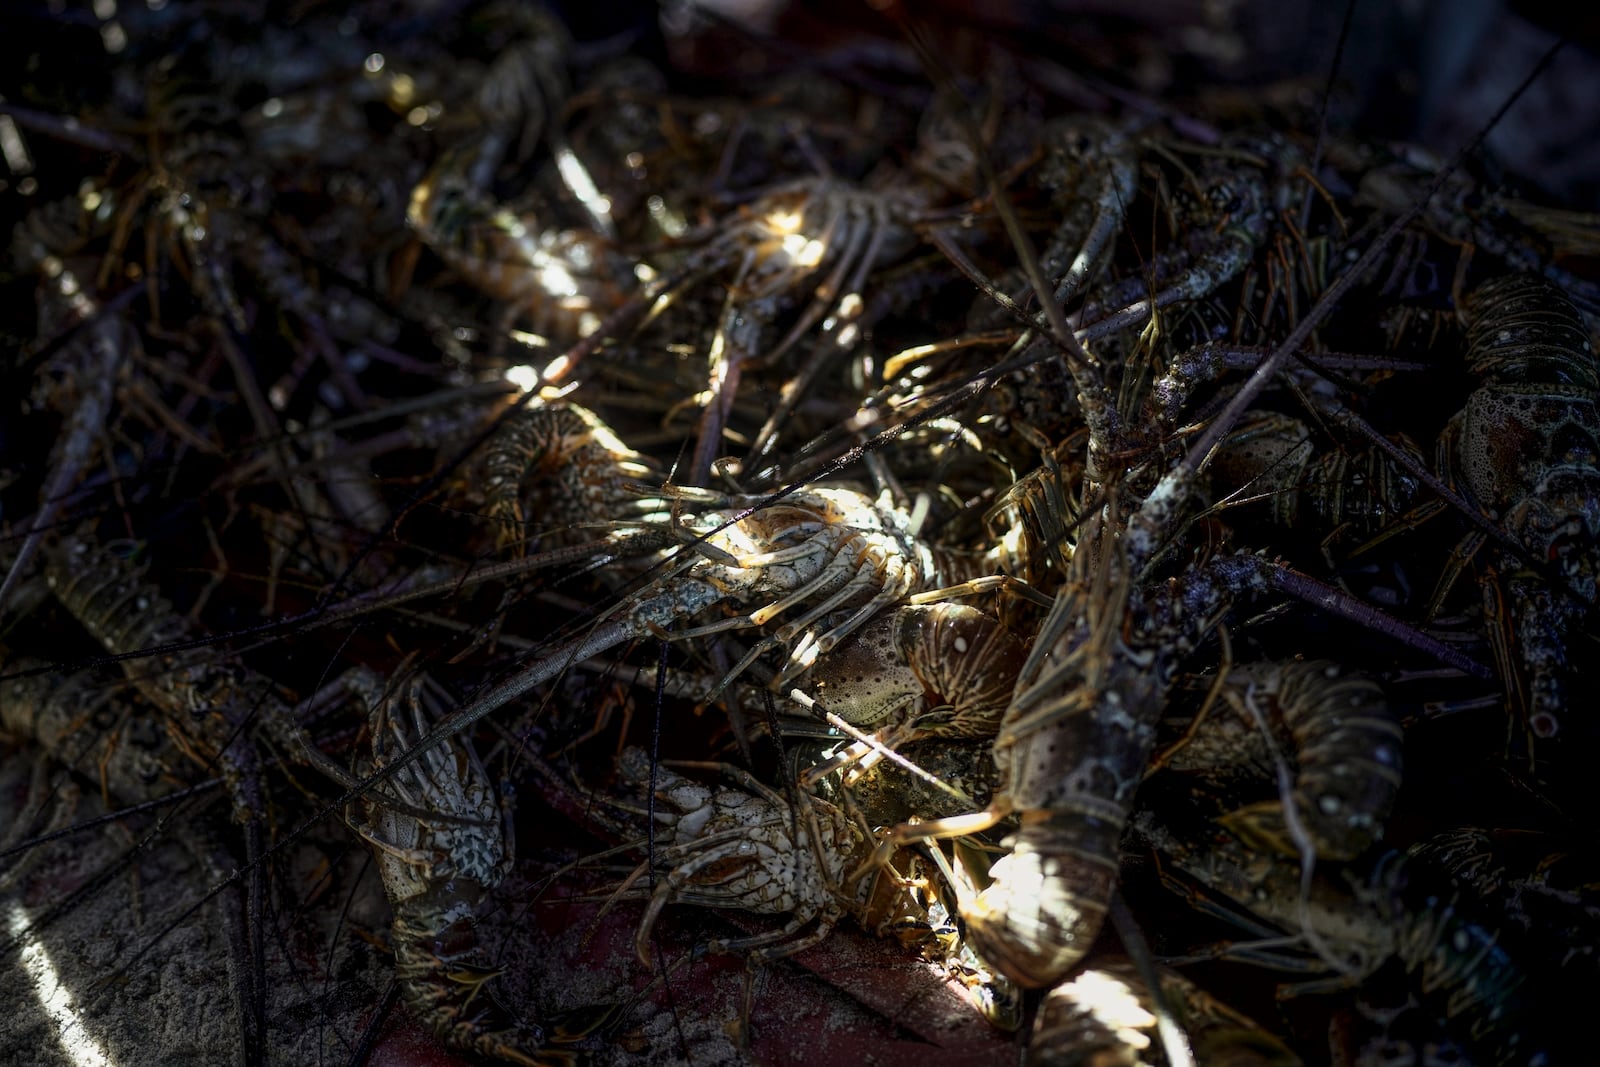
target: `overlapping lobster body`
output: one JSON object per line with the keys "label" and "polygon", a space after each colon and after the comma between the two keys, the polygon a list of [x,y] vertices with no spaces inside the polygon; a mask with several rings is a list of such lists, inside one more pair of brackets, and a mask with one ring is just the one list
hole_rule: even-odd
{"label": "overlapping lobster body", "polygon": [[[475,912],[483,896],[499,883],[511,865],[510,842],[506,834],[509,811],[501,807],[485,768],[468,742],[456,741],[428,752],[389,779],[383,795],[369,794],[351,824],[371,850],[392,911],[391,946],[395,956],[395,981],[411,1014],[450,1047],[526,1067],[570,1061],[569,1055],[547,1051],[544,1031],[506,1008],[488,985],[496,976],[478,943]],[[405,752],[425,733],[442,700],[435,684],[423,676],[406,681],[399,693],[377,695],[370,709],[371,761],[362,771],[381,771],[395,752]]]}
{"label": "overlapping lobster body", "polygon": [[[1567,649],[1571,635],[1596,601],[1599,568],[1594,547],[1600,538],[1600,374],[1591,334],[1567,294],[1541,276],[1512,274],[1489,280],[1469,294],[1461,311],[1467,323],[1467,369],[1479,383],[1439,439],[1438,464],[1452,475],[1471,503],[1499,518],[1516,552],[1502,553],[1497,565],[1501,577],[1485,579],[1485,599],[1506,681],[1509,708],[1537,739],[1556,736],[1567,708]],[[1457,552],[1457,558],[1469,558],[1484,542],[1476,533]],[[1438,601],[1460,568],[1451,568],[1442,580]],[[1503,582],[1508,605],[1500,608],[1494,582]]]}

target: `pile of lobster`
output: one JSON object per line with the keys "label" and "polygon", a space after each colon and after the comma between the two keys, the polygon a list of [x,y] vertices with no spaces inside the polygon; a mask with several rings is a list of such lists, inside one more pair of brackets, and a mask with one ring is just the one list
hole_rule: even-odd
{"label": "pile of lobster", "polygon": [[[226,961],[226,1032],[175,1035],[161,1057],[359,1060],[402,1013],[457,1053],[525,1064],[637,1055],[646,1014],[707,955],[784,968],[850,936],[929,974],[1031,1063],[1561,1063],[1600,973],[1591,718],[1600,543],[1600,378],[1595,217],[1537,204],[1485,179],[1474,154],[1449,163],[1206,96],[1158,104],[972,35],[941,38],[895,5],[876,51],[772,49],[736,84],[685,66],[698,26],[677,26],[660,56],[629,36],[577,42],[556,15],[520,3],[302,4],[264,28],[224,3],[40,14],[39,65],[0,104],[11,236],[9,337],[0,448],[0,699],[10,823],[0,854],[16,1027],[38,1048],[131,1012],[141,991]],[[34,963],[47,943],[103,976],[46,1011]],[[595,962],[614,987],[579,990],[570,956],[620,915],[632,949]],[[121,941],[48,939],[119,898]],[[104,75],[72,77],[63,58],[90,45],[109,57]],[[780,1025],[755,1006],[733,1044]]]}

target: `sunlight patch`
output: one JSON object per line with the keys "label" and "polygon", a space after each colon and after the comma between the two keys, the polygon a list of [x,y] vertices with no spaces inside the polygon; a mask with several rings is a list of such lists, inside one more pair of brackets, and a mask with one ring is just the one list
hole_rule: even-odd
{"label": "sunlight patch", "polygon": [[19,904],[11,903],[8,914],[8,926],[11,934],[21,945],[20,958],[24,969],[32,981],[37,998],[52,1022],[61,1046],[70,1062],[79,1067],[111,1067],[112,1062],[106,1052],[84,1032],[81,1018],[70,993],[61,983],[54,966],[43,946],[33,935],[27,913]]}

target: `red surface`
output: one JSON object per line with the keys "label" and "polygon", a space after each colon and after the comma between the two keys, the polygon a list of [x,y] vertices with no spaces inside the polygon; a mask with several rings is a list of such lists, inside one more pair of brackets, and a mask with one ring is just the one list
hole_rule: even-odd
{"label": "red surface", "polygon": [[[694,954],[710,938],[770,929],[773,919],[669,904],[656,926],[657,952],[670,969],[665,982],[636,959],[633,942],[643,905],[637,901],[620,902],[598,919],[599,902],[562,900],[533,905],[516,937],[544,973],[519,975],[514,959],[498,982],[501,996],[531,1014],[573,993],[568,984],[588,978],[602,984],[616,978],[605,1001],[621,1007],[612,1029],[574,1049],[588,1049],[596,1063],[679,1058],[701,1063],[703,1048],[684,1049],[676,1037],[680,1026],[704,1040],[709,1029],[735,1042],[748,982],[750,986],[749,1059],[760,1064],[839,1062],[911,1067],[1012,1062],[1012,1038],[987,1024],[945,974],[895,942],[873,939],[846,921],[821,944],[788,959],[764,965],[750,976],[744,955]],[[397,1005],[391,1012],[369,1061],[375,1067],[469,1067],[474,1062],[446,1051]],[[664,1012],[675,1012],[675,1026],[662,1026]]]}

